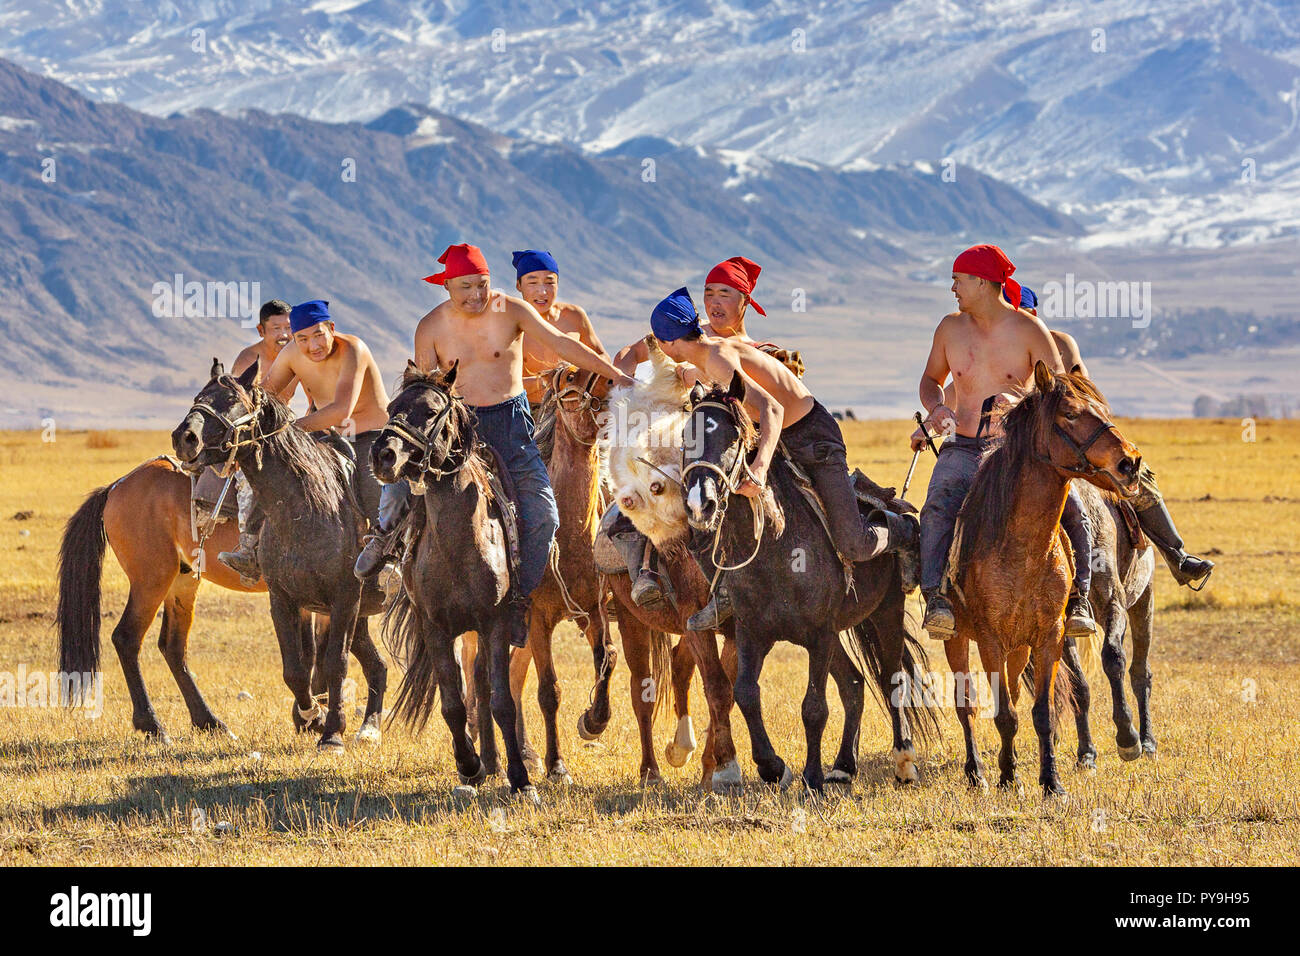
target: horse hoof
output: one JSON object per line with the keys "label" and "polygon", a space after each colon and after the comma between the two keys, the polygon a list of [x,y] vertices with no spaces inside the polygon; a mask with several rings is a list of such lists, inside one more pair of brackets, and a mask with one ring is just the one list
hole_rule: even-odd
{"label": "horse hoof", "polygon": [[336,733],[327,737],[323,737],[318,743],[318,752],[330,755],[342,755],[345,751],[345,746],[340,734]]}
{"label": "horse hoof", "polygon": [[522,758],[524,766],[530,778],[541,778],[546,774],[540,757],[535,754],[531,755],[526,755]]}
{"label": "horse hoof", "polygon": [[977,791],[985,793],[989,792],[989,785],[987,779],[980,775],[979,777],[969,778],[969,784],[971,789]]}
{"label": "horse hoof", "polygon": [[462,785],[471,786],[476,786],[482,783],[487,777],[486,769],[480,760],[479,769],[474,774],[466,774],[458,770],[458,776],[461,781]]}
{"label": "horse hoof", "polygon": [[1044,785],[1044,801],[1063,806],[1067,804],[1069,800],[1068,793],[1059,783]]}
{"label": "horse hoof", "polygon": [[724,794],[735,792],[743,787],[743,777],[737,760],[734,758],[724,766],[714,770],[710,783],[713,793]]}
{"label": "horse hoof", "polygon": [[656,767],[650,767],[642,770],[640,777],[640,782],[642,787],[658,786],[663,783],[663,779],[660,773]]}
{"label": "horse hoof", "polygon": [[848,787],[852,785],[853,780],[853,776],[842,769],[834,768],[825,775],[824,782],[831,785],[844,786]]}
{"label": "horse hoof", "polygon": [[1126,762],[1138,759],[1142,753],[1142,749],[1140,744],[1135,744],[1130,747],[1118,746],[1118,753],[1121,759]]}
{"label": "horse hoof", "polygon": [[1095,756],[1090,753],[1079,758],[1075,769],[1080,772],[1088,772],[1096,770],[1096,761]]}
{"label": "horse hoof", "polygon": [[777,785],[780,791],[784,792],[788,790],[795,778],[788,765],[783,765],[783,771]]}
{"label": "horse hoof", "polygon": [[573,784],[573,779],[567,770],[562,765],[553,769],[545,775],[548,783],[567,787]]}
{"label": "horse hoof", "polygon": [[460,806],[466,806],[477,798],[477,788],[471,785],[464,784],[454,787],[452,793],[453,800]]}
{"label": "horse hoof", "polygon": [[535,786],[529,784],[516,791],[514,795],[523,802],[536,806],[540,806],[542,802],[540,794]]}
{"label": "horse hoof", "polygon": [[677,768],[685,766],[688,762],[693,752],[678,745],[676,740],[670,740],[665,748],[665,758],[670,766]]}
{"label": "horse hoof", "polygon": [[364,744],[372,746],[378,746],[382,740],[382,732],[376,722],[372,722],[368,720],[362,727],[355,736],[355,741],[360,744]]}
{"label": "horse hoof", "polygon": [[590,729],[588,723],[588,712],[585,711],[579,715],[577,722],[577,730],[579,737],[585,741],[593,741],[598,739],[604,731],[604,726],[598,730]]}
{"label": "horse hoof", "polygon": [[895,749],[892,753],[895,765],[895,770],[894,774],[896,783],[901,786],[905,786],[919,782],[919,774],[915,766],[916,753],[910,746],[902,749]]}
{"label": "horse hoof", "polygon": [[1153,739],[1152,741],[1144,741],[1142,745],[1143,756],[1149,758],[1153,759],[1157,757],[1157,746]]}

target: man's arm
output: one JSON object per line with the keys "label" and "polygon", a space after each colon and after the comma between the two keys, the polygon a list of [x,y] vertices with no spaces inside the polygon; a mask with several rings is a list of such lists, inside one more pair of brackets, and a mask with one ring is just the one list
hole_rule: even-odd
{"label": "man's arm", "polygon": [[784,422],[784,410],[781,404],[752,378],[746,374],[738,360],[719,349],[710,355],[704,372],[714,381],[730,382],[734,374],[739,373],[745,386],[745,410],[759,422],[759,435],[754,460],[750,468],[758,484],[745,480],[738,491],[750,497],[757,497],[766,481],[769,468],[779,442]]}
{"label": "man's arm", "polygon": [[579,336],[581,341],[604,359],[609,361],[610,357],[597,335],[587,313],[579,306],[573,305],[569,307],[576,311],[579,319]]}
{"label": "man's arm", "polygon": [[330,427],[343,427],[351,419],[362,390],[369,352],[366,346],[359,341],[355,344],[349,343],[341,363],[340,373],[333,401],[315,411],[295,421],[296,425],[306,431],[324,430]]}
{"label": "man's arm", "polygon": [[1038,360],[1043,361],[1049,368],[1058,373],[1064,373],[1066,369],[1062,362],[1060,353],[1050,332],[1042,321],[1034,316],[1025,316],[1032,324],[1028,339],[1029,361],[1031,369]]}
{"label": "man's arm", "polygon": [[946,345],[948,318],[946,317],[936,329],[928,359],[919,384],[919,398],[930,422],[941,434],[947,435],[956,433],[957,423],[954,411],[944,404],[944,392],[943,385],[951,371],[946,356]]}
{"label": "man's arm", "polygon": [[649,351],[643,337],[620,350],[615,357],[613,364],[621,371],[629,375],[633,375],[638,365],[649,360]]}
{"label": "man's arm", "polygon": [[569,337],[541,318],[533,307],[528,303],[512,298],[511,302],[516,306],[519,326],[525,335],[533,337],[563,359],[585,370],[595,372],[612,379],[616,385],[632,385],[633,380],[608,360],[592,350],[579,340]]}
{"label": "man's arm", "polygon": [[[253,364],[260,357],[260,352],[257,345],[250,345],[241,350],[231,367],[230,374],[233,377],[237,377]],[[262,369],[261,371],[264,376],[268,369]]]}
{"label": "man's arm", "polygon": [[430,313],[418,323],[414,340],[414,361],[420,371],[427,373],[439,367],[432,322]]}
{"label": "man's arm", "polygon": [[1086,366],[1083,361],[1077,342],[1073,337],[1066,333],[1053,331],[1052,336],[1059,350],[1063,366],[1068,370],[1072,370],[1077,367],[1082,375],[1091,378]]}
{"label": "man's arm", "polygon": [[[292,366],[293,357],[297,352],[297,344],[291,340],[280,352],[269,370],[263,369],[261,375],[261,383],[264,390],[279,396],[288,388],[297,381],[297,376]],[[292,398],[292,390],[288,393]]]}

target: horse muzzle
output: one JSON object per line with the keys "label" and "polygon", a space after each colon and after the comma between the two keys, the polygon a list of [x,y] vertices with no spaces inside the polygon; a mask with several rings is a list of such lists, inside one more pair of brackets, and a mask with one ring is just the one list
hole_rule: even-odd
{"label": "horse muzzle", "polygon": [[1113,469],[1108,470],[1108,474],[1118,493],[1125,498],[1130,498],[1136,495],[1140,489],[1141,457],[1126,455],[1117,462]]}
{"label": "horse muzzle", "polygon": [[706,475],[691,484],[687,491],[686,502],[687,520],[691,527],[697,531],[714,532],[720,514],[716,481],[712,476]]}
{"label": "horse muzzle", "polygon": [[410,459],[397,439],[381,437],[371,448],[370,457],[371,468],[377,480],[384,484],[390,484],[400,480],[402,471]]}
{"label": "horse muzzle", "polygon": [[200,458],[205,449],[202,437],[202,417],[193,413],[181,422],[171,434],[171,443],[175,455],[183,464],[201,466]]}

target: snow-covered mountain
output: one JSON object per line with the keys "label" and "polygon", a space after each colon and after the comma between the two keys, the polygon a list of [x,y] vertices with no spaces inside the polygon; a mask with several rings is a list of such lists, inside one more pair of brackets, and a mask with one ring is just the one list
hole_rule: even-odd
{"label": "snow-covered mountain", "polygon": [[599,151],[642,135],[772,157],[799,157],[836,165],[915,161],[978,168],[1093,226],[1085,246],[1148,244],[1223,246],[1300,235],[1300,5],[1294,0],[876,0],[810,3],[801,0],[371,0],[147,0],[7,0],[0,10],[0,55],[103,100],[119,101],[159,115],[201,107],[294,112],[320,120],[369,120],[404,102],[420,103],[501,131],[562,140]]}

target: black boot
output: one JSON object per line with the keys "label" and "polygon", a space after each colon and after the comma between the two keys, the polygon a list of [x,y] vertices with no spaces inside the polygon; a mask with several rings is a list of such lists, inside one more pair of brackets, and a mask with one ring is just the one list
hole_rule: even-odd
{"label": "black boot", "polygon": [[1187,554],[1184,550],[1184,544],[1163,501],[1162,499],[1154,505],[1136,513],[1143,531],[1162,554],[1178,584],[1188,586],[1197,591],[1204,587],[1215,564],[1211,561]]}
{"label": "black boot", "polygon": [[885,545],[878,553],[897,553],[899,562],[902,591],[909,593],[916,588],[919,580],[920,549],[919,520],[917,516],[909,513],[903,514],[873,509],[867,521],[872,532],[879,536],[884,525]]}
{"label": "black boot", "polygon": [[522,648],[527,645],[529,633],[531,613],[531,602],[530,597],[515,594],[510,599],[511,604],[510,635],[509,642],[512,647]]}
{"label": "black boot", "polygon": [[242,584],[252,586],[256,584],[261,575],[257,552],[259,537],[255,534],[241,531],[236,549],[230,552],[220,552],[217,559],[240,574]]}
{"label": "black boot", "polygon": [[354,573],[356,577],[362,580],[373,577],[381,571],[390,556],[390,547],[391,543],[389,534],[378,532],[366,536],[365,544],[354,565]]}
{"label": "black boot", "polygon": [[1065,609],[1065,637],[1078,637],[1089,636],[1095,633],[1096,623],[1092,615],[1089,600],[1076,590],[1072,590]]}
{"label": "black boot", "polygon": [[733,611],[728,593],[721,578],[715,587],[711,600],[704,608],[689,617],[687,621],[687,626],[690,630],[699,631],[716,630],[726,621],[732,617]]}
{"label": "black boot", "polygon": [[926,610],[922,626],[933,640],[944,641],[951,639],[955,634],[955,618],[952,606],[948,599],[936,589],[925,595]]}

